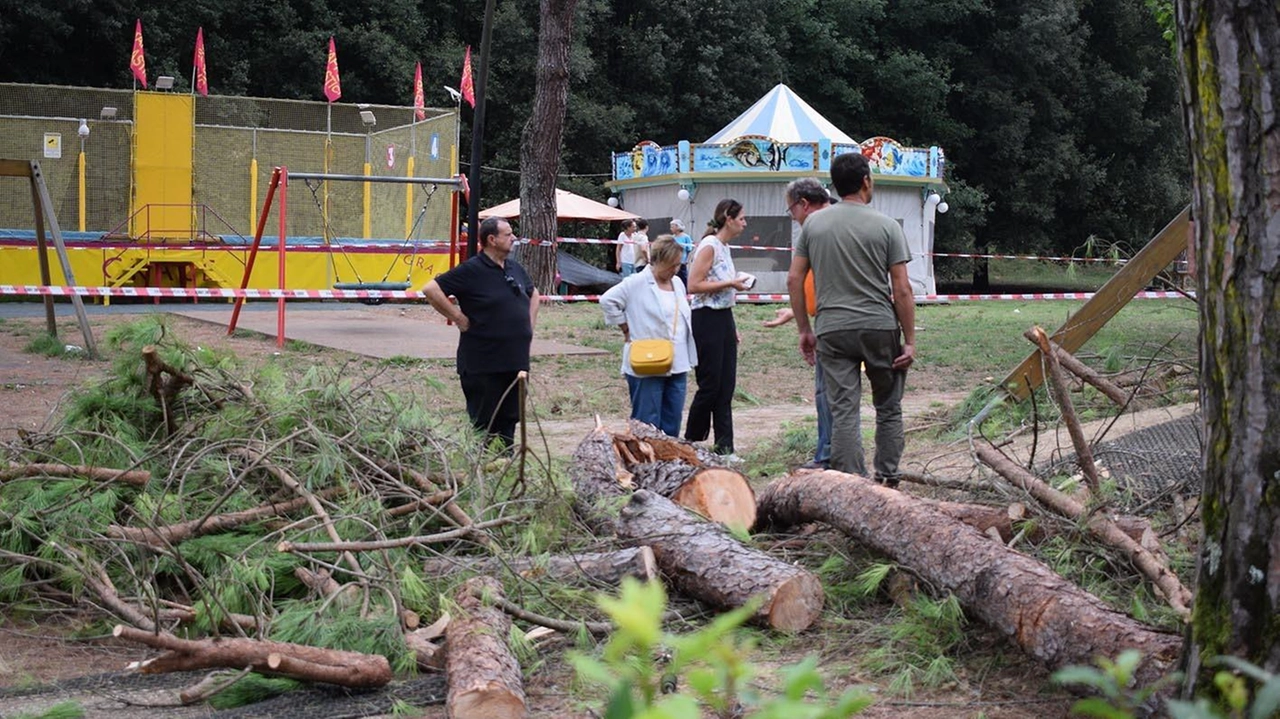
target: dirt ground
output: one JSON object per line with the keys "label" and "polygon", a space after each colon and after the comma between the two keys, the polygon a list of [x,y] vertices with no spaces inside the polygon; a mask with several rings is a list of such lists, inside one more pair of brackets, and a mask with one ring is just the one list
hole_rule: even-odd
{"label": "dirt ground", "polygon": [[[1000,639],[975,628],[990,658],[982,675],[965,677],[961,685],[917,694],[913,702],[889,697],[860,716],[877,717],[980,717],[1024,719],[1066,716],[1070,698],[1047,686],[1047,675]],[[70,388],[93,380],[108,371],[106,362],[71,358],[49,358],[23,351],[32,337],[43,331],[43,318],[0,319],[0,443],[11,442],[21,434],[46,427]],[[0,686],[46,682],[122,668],[128,662],[143,658],[149,652],[101,638],[73,638],[80,628],[68,619],[31,626],[0,620]],[[937,422],[941,410],[960,402],[980,378],[959,381],[953,376],[914,379],[903,406],[909,427],[926,427]],[[735,409],[735,427],[739,449],[776,436],[786,423],[812,421],[813,406],[802,402],[775,402]],[[180,317],[170,317],[170,325],[188,344],[229,349],[242,358],[272,358],[277,352],[273,339],[255,335],[227,336],[222,326]],[[545,441],[555,456],[567,457],[594,422],[592,407],[585,405],[546,412],[537,427],[535,443]],[[906,468],[962,478],[974,471],[966,446],[922,442],[909,434]],[[528,688],[533,716],[593,716],[570,704],[569,677],[563,667],[540,675]],[[385,367],[385,382],[419,384],[426,373],[445,383],[453,382],[451,362],[427,366]],[[331,361],[335,352],[314,348],[288,349],[292,362]],[[92,321],[100,343],[109,326],[131,319],[131,315],[94,315]],[[67,319],[60,324],[63,340],[78,344],[77,327]],[[833,679],[836,684],[874,684],[874,679],[851,674]],[[1127,420],[1124,430],[1169,418],[1166,411],[1145,419]],[[830,649],[831,643],[815,640],[807,650],[804,641],[798,642],[796,661],[808,650]],[[607,422],[622,422],[626,417],[619,410],[602,418]],[[838,664],[849,666],[850,657],[830,657]],[[424,716],[443,716],[443,707],[436,707]],[[436,321],[414,309],[417,321]],[[836,627],[819,627],[818,634],[840,630]]]}

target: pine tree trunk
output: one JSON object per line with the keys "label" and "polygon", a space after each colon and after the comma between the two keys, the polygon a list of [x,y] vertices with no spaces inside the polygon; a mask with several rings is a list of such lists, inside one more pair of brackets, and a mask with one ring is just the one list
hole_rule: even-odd
{"label": "pine tree trunk", "polygon": [[1209,657],[1226,654],[1238,656],[1274,672],[1280,672],[1280,323],[1280,132],[1276,114],[1280,101],[1280,14],[1275,3],[1240,0],[1176,0],[1178,50],[1183,82],[1184,115],[1195,179],[1192,206],[1199,273],[1201,395],[1204,441],[1202,521],[1204,529],[1187,667],[1189,690],[1215,691]]}
{"label": "pine tree trunk", "polygon": [[782,528],[819,520],[903,565],[937,589],[952,592],[968,612],[1005,635],[1049,668],[1092,663],[1097,656],[1113,656],[1130,647],[1144,652],[1144,660],[1137,673],[1139,684],[1151,683],[1167,671],[1178,656],[1180,641],[1176,635],[1160,633],[1108,607],[1040,562],[1012,550],[916,498],[856,476],[833,472],[804,472],[774,481],[758,495],[760,523]]}
{"label": "pine tree trunk", "polygon": [[[577,0],[540,0],[540,18],[536,89],[532,111],[523,131],[521,149],[521,200],[520,235],[540,243],[553,241],[558,235],[555,189],[559,166],[569,82],[568,65],[572,26]],[[519,260],[543,294],[555,293],[556,249],[554,244],[532,244],[522,246]]]}
{"label": "pine tree trunk", "polygon": [[481,594],[501,595],[501,585],[491,577],[481,576],[467,580],[454,596],[462,614],[452,619],[446,630],[446,669],[449,687],[446,703],[449,716],[455,719],[511,719],[527,716],[520,666],[507,644],[512,622],[502,611],[485,603]]}

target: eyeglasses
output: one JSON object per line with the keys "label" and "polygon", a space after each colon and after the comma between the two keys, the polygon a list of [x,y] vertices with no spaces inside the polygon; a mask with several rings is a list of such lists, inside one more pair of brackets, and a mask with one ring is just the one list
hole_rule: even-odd
{"label": "eyeglasses", "polygon": [[508,274],[504,274],[504,278],[505,280],[512,290],[517,296],[526,294],[525,289],[520,282]]}
{"label": "eyeglasses", "polygon": [[800,203],[806,201],[802,198],[794,201],[787,206],[787,214],[793,214],[795,206]]}

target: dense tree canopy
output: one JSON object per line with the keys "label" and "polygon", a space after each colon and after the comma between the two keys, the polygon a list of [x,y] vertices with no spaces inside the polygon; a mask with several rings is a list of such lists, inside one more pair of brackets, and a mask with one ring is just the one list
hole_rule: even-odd
{"label": "dense tree canopy", "polygon": [[[978,246],[1021,251],[1072,251],[1091,237],[1134,246],[1143,242],[1187,201],[1187,168],[1172,52],[1145,0],[694,0],[581,0],[577,6],[560,186],[596,195],[610,168],[609,154],[648,139],[661,143],[704,139],[782,81],[856,139],[885,134],[910,145],[941,145],[948,152],[951,214],[938,226],[943,249]],[[408,104],[414,61],[423,61],[429,104],[449,105],[441,85],[457,85],[464,45],[480,43],[481,6],[423,0],[286,0],[267,4],[245,0],[196,0],[181,7],[156,0],[0,0],[0,81],[126,87],[134,17],[143,20],[149,71],[188,78],[196,26],[204,27],[213,92],[320,100],[326,39],[337,37],[344,101]],[[518,192],[520,133],[533,101],[539,0],[499,0],[487,92],[485,205]]]}

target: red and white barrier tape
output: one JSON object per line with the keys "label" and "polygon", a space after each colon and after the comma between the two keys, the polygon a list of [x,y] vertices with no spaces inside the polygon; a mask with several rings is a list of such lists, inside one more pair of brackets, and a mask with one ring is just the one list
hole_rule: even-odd
{"label": "red and white barrier tape", "polygon": [[[0,285],[0,295],[39,296],[64,296],[160,298],[231,298],[242,297],[248,299],[423,299],[423,294],[409,290],[327,290],[195,288],[142,287],[45,286],[37,285]],[[1080,292],[1074,293],[969,294],[916,295],[917,302],[1080,300],[1089,300],[1096,293]],[[754,303],[789,302],[789,294],[739,293],[738,301]],[[1171,299],[1187,297],[1194,298],[1194,294],[1168,291],[1146,291],[1134,294],[1134,299]],[[598,301],[601,295],[541,295],[542,302],[565,302]]]}

